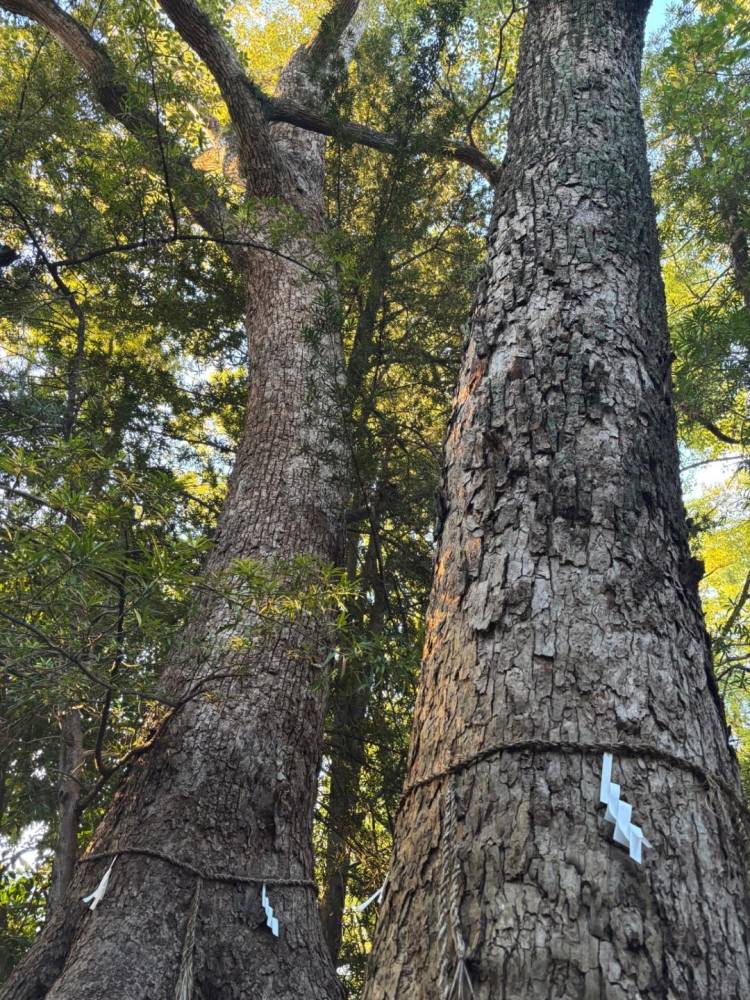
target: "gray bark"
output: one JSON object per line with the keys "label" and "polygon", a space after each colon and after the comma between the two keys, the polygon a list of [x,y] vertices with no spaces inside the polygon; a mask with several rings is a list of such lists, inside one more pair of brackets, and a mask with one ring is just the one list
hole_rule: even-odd
{"label": "gray bark", "polygon": [[[713,677],[680,494],[664,298],[639,101],[640,57],[648,3],[642,0],[530,0],[515,89],[506,162],[497,188],[487,281],[480,291],[446,445],[442,532],[437,559],[407,785],[498,743],[537,739],[577,744],[640,741],[716,772],[739,791],[738,775]],[[598,801],[601,755],[530,751],[500,753],[451,777],[429,782],[406,797],[398,822],[390,875],[376,938],[366,1000],[423,1000],[470,995],[449,991],[458,960],[450,929],[460,927],[468,950],[467,968],[477,1000],[548,1000],[747,997],[750,993],[747,898],[740,821],[731,795],[710,792],[687,771],[649,756],[615,757],[615,776],[652,845],[640,867],[615,843]],[[454,821],[446,808],[451,789],[456,799]]]}

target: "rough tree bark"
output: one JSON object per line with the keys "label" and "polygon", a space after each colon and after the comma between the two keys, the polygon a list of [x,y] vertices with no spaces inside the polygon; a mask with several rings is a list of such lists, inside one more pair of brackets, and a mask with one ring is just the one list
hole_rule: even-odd
{"label": "rough tree bark", "polygon": [[[251,608],[239,613],[206,587],[165,669],[162,684],[166,696],[178,702],[200,685],[200,696],[190,698],[159,731],[151,749],[135,761],[88,853],[119,852],[104,902],[92,913],[79,900],[100,880],[111,858],[78,864],[70,892],[2,993],[3,998],[167,998],[175,995],[197,882],[195,875],[163,859],[128,853],[125,848],[155,850],[204,872],[219,871],[263,878],[312,879],[311,824],[321,747],[325,686],[316,667],[317,624],[312,620],[247,641],[258,621]],[[258,226],[252,234],[255,242],[274,217],[266,195],[297,213],[303,234],[286,240],[280,256],[244,248],[235,253],[248,290],[246,323],[251,372],[246,425],[206,574],[209,580],[239,558],[277,560],[304,554],[327,563],[340,559],[346,479],[344,455],[337,429],[340,343],[325,315],[329,276],[318,243],[323,227],[324,138],[286,124],[268,125],[232,49],[191,0],[163,3],[177,29],[212,71],[230,110],[237,137],[240,167],[249,195],[257,199]],[[335,998],[341,993],[323,938],[314,887],[269,885],[269,897],[282,929],[277,940],[266,926],[258,885],[203,881],[195,928],[193,998]],[[47,0],[10,7],[43,22],[87,70],[102,103],[148,145],[153,143],[148,114],[127,98],[105,51],[78,24]],[[322,101],[331,74],[348,59],[359,32],[353,22],[358,0],[342,0],[325,20],[318,38],[295,54],[282,75],[277,97],[301,102]],[[194,213],[211,231],[218,210],[211,204]]]}
{"label": "rough tree bark", "polygon": [[377,933],[366,1000],[421,1000],[470,995],[449,987],[458,965],[454,931],[461,928],[476,1000],[743,997],[750,995],[747,898],[740,815],[733,798],[739,779],[713,677],[680,494],[664,298],[639,99],[640,58],[648,0],[530,0],[516,82],[506,160],[497,186],[486,282],[480,291],[446,445],[442,534],[438,550],[407,786],[496,745],[536,739],[573,745],[644,743],[723,776],[730,791],[710,792],[693,774],[650,753],[615,757],[615,775],[652,845],[640,867],[615,843],[598,802],[601,753],[551,750],[505,751],[407,792],[400,813],[390,875]]}

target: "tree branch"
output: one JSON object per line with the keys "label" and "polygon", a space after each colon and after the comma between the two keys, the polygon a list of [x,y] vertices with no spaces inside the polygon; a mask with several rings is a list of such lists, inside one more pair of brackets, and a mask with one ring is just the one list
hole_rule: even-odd
{"label": "tree branch", "polygon": [[[341,54],[345,61],[350,51],[350,46],[346,44],[345,37],[360,7],[360,0],[336,0],[330,9],[321,19],[316,35],[306,48],[306,56],[313,68],[322,68],[332,57]],[[341,53],[342,43],[345,51]]]}
{"label": "tree branch", "polygon": [[75,267],[110,254],[128,254],[132,252],[149,251],[168,245],[182,243],[215,243],[231,250],[253,249],[276,256],[295,265],[321,280],[325,280],[326,275],[312,267],[305,261],[258,241],[247,239],[178,232],[165,237],[149,236],[140,240],[116,242],[108,246],[98,248],[76,257],[64,258],[52,262],[57,268],[66,268]]}
{"label": "tree branch", "polygon": [[735,445],[744,445],[743,441],[735,437],[730,436],[724,432],[714,423],[709,420],[692,413],[688,415],[723,443]]}
{"label": "tree branch", "polygon": [[[275,146],[267,124],[282,122],[348,143],[357,144],[392,154],[402,150],[404,141],[396,134],[384,133],[356,123],[339,121],[287,98],[269,98],[247,76],[234,50],[194,0],[159,0],[185,42],[200,56],[214,77],[225,100],[238,136],[243,170],[253,194],[279,194],[285,165]],[[100,105],[144,145],[155,172],[161,174],[166,146],[180,195],[198,223],[212,236],[219,240],[236,228],[225,206],[180,147],[175,137],[165,135],[156,115],[123,82],[105,47],[93,38],[79,22],[51,0],[0,0],[0,8],[32,20],[47,28],[87,74]],[[409,139],[413,152],[456,160],[482,173],[492,183],[497,182],[499,167],[482,152],[469,144],[419,134]],[[360,6],[353,0],[339,0],[321,22],[321,29],[306,53],[314,53],[317,62],[332,52]]]}
{"label": "tree branch", "polygon": [[234,228],[226,207],[180,147],[175,137],[164,135],[157,117],[123,81],[105,47],[93,38],[79,22],[51,0],[0,0],[0,8],[32,20],[46,28],[87,74],[99,104],[143,145],[156,173],[162,172],[164,147],[168,150],[172,167],[182,200],[198,223],[211,235],[220,238]]}
{"label": "tree branch", "polygon": [[251,193],[260,196],[281,194],[280,180],[283,175],[283,161],[276,149],[262,112],[263,93],[247,75],[234,48],[194,0],[158,0],[182,38],[205,64],[217,83],[228,110],[237,135],[242,172]]}
{"label": "tree branch", "polygon": [[750,598],[750,573],[748,573],[736,603],[733,607],[732,611],[725,622],[720,628],[720,635],[725,636],[731,632],[745,606]]}
{"label": "tree branch", "polygon": [[[284,123],[346,142],[367,146],[388,153],[398,153],[404,144],[397,135],[379,132],[359,124],[344,122],[329,117],[286,97],[270,98],[247,76],[233,48],[194,0],[160,0],[161,5],[185,41],[205,63],[217,82],[237,132],[245,173],[255,193],[277,193],[280,161],[265,123]],[[359,8],[359,0],[338,0],[323,18],[317,35],[304,52],[304,62],[313,61],[308,72],[338,53],[341,41]],[[473,145],[451,141],[437,141],[431,136],[416,136],[410,141],[414,151],[447,157],[471,166],[493,182],[497,179],[497,166]],[[296,53],[289,62],[297,70],[302,70]]]}
{"label": "tree branch", "polygon": [[[404,142],[396,133],[383,133],[363,125],[327,117],[314,110],[290,100],[265,97],[263,101],[263,109],[266,119],[271,122],[282,122],[324,135],[333,137],[342,142],[366,146],[384,152],[394,154],[402,150]],[[474,146],[452,140],[437,139],[433,136],[418,134],[409,138],[409,145],[414,152],[456,160],[475,169],[492,183],[496,183],[499,175],[499,167],[487,156]]]}
{"label": "tree branch", "polygon": [[0,617],[8,622],[25,631],[36,638],[44,649],[61,657],[80,670],[92,683],[106,691],[115,691],[174,707],[177,703],[161,695],[137,689],[126,687],[115,687],[92,671],[76,656],[57,644],[48,636],[32,624],[0,610]]}
{"label": "tree branch", "polygon": [[234,679],[242,675],[237,672],[224,672],[209,675],[196,683],[179,701],[170,703],[163,702],[170,705],[169,709],[155,726],[150,737],[144,742],[133,747],[111,765],[104,767],[97,781],[80,800],[79,806],[82,811],[95,801],[100,791],[113,776],[154,746],[177,713],[181,710],[192,700],[204,692],[210,683],[220,680]]}
{"label": "tree branch", "polygon": [[707,430],[719,440],[726,444],[744,446],[745,442],[722,431],[715,423],[704,417],[693,407],[688,403],[684,401],[678,400],[676,406],[689,420],[693,421]]}

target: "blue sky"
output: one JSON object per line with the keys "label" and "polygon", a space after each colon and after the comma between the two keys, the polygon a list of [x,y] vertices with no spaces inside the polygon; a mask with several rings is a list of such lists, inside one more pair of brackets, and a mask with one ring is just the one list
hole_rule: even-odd
{"label": "blue sky", "polygon": [[647,34],[657,31],[663,24],[665,19],[668,0],[653,0],[647,23]]}

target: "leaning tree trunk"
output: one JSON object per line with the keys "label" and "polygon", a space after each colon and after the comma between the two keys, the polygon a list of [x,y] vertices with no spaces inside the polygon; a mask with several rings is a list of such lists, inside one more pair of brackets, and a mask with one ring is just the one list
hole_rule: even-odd
{"label": "leaning tree trunk", "polygon": [[[488,277],[480,293],[447,441],[444,486],[445,519],[438,553],[407,784],[366,995],[369,1000],[468,997],[489,1000],[748,997],[748,916],[738,775],[714,681],[681,503],[664,299],[639,100],[639,72],[647,0],[530,0],[517,77],[506,161],[496,192]],[[640,866],[616,843],[598,800],[604,747],[614,750],[616,779],[651,845]],[[693,765],[720,778],[707,787]]]}
{"label": "leaning tree trunk", "polygon": [[[319,624],[311,616],[285,628],[259,632],[252,607],[240,612],[210,588],[201,589],[195,610],[164,672],[163,689],[175,701],[206,681],[166,726],[153,747],[137,761],[97,833],[90,851],[77,868],[65,911],[56,914],[2,993],[4,1000],[48,997],[52,1000],[168,1000],[234,1000],[271,997],[275,1000],[332,1000],[341,994],[323,937],[313,877],[312,819],[321,749],[325,694]],[[324,313],[329,292],[318,242],[323,225],[323,139],[280,125],[273,130],[288,164],[289,203],[304,210],[306,233],[283,244],[284,256],[257,252],[244,257],[250,374],[246,425],[206,573],[208,580],[240,558],[273,561],[303,555],[329,564],[341,558],[345,468],[338,426],[337,378],[341,368],[340,343]],[[80,898],[95,887],[116,854],[106,895],[93,913],[83,906]],[[263,880],[281,931],[272,935],[260,901]],[[228,873],[228,879],[211,879],[211,873]]]}

